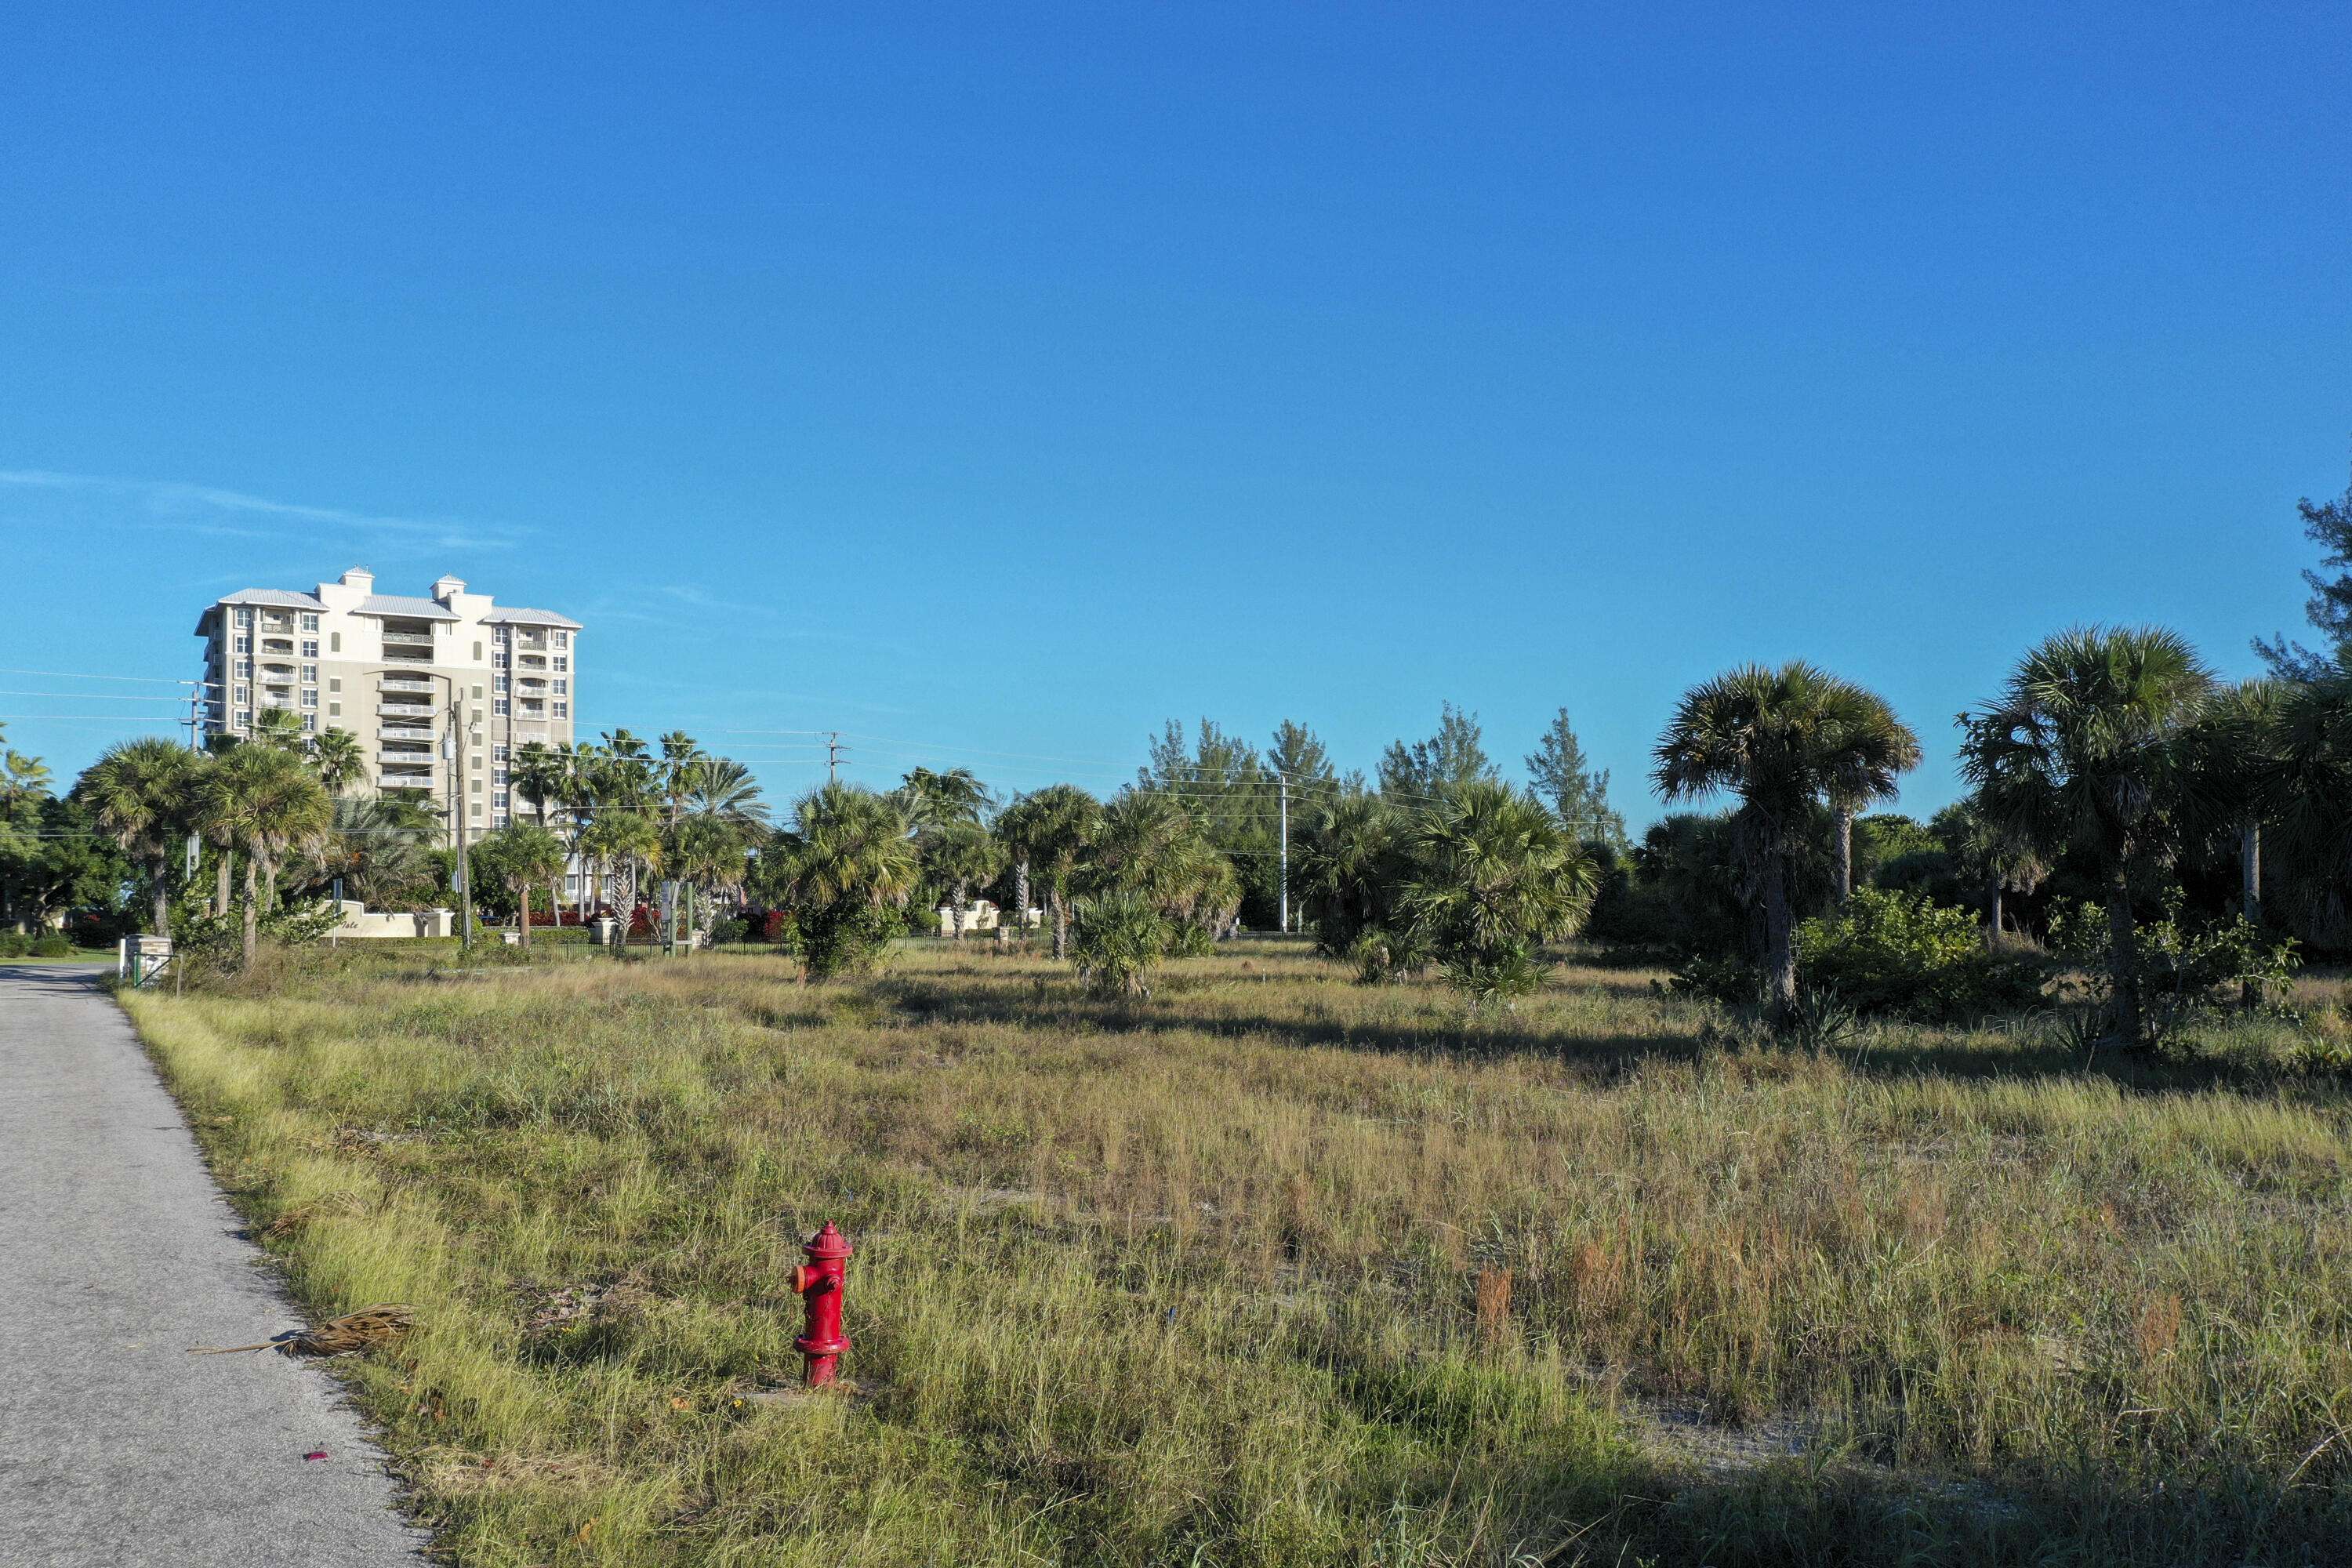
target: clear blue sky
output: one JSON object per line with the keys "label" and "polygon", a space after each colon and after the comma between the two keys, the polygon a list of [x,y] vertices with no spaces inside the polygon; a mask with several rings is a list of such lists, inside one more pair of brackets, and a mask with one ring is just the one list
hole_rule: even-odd
{"label": "clear blue sky", "polygon": [[[441,573],[588,622],[580,678],[584,727],[688,728],[792,792],[812,770],[728,730],[834,728],[922,743],[1008,787],[1111,777],[980,751],[1132,763],[1162,719],[1209,714],[1255,738],[1296,717],[1354,766],[1461,701],[1513,767],[1561,703],[1640,822],[1647,748],[1680,689],[1731,663],[1805,656],[1883,689],[1929,744],[1905,804],[1924,812],[1951,796],[1950,722],[2037,636],[2077,619],[2170,622],[2230,674],[2251,673],[2247,637],[2300,624],[2298,495],[2339,492],[2352,451],[2351,14],[2343,5],[2179,5],[2098,6],[1009,6],[786,7],[25,7],[0,68],[0,533],[7,579],[0,666],[190,677],[197,608],[226,588],[310,584],[357,563],[410,593]],[[140,704],[8,695],[8,739],[70,775]],[[887,784],[914,758],[868,742],[856,775]],[[10,690],[139,690],[9,675]]]}

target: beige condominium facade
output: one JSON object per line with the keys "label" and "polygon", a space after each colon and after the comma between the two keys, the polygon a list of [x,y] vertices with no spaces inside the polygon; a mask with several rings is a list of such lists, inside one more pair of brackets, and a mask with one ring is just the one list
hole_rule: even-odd
{"label": "beige condominium facade", "polygon": [[[206,641],[203,725],[209,735],[248,735],[256,714],[272,707],[290,710],[308,732],[341,728],[358,738],[367,758],[366,782],[373,792],[409,792],[446,817],[474,837],[532,813],[531,804],[509,786],[510,759],[527,742],[569,743],[573,738],[581,623],[548,610],[499,606],[456,577],[441,577],[425,597],[376,594],[372,573],[355,568],[310,592],[247,588],[222,597],[202,613],[195,633]],[[452,767],[450,711],[462,713],[463,771]]]}

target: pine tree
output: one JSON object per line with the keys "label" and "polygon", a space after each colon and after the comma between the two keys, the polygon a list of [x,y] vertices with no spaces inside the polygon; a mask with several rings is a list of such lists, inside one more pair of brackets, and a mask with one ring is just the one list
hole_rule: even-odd
{"label": "pine tree", "polygon": [[1543,735],[1537,751],[1527,757],[1526,764],[1536,793],[1550,804],[1562,825],[1580,841],[1602,843],[1621,853],[1629,847],[1622,816],[1608,805],[1609,772],[1592,769],[1570,722],[1570,713],[1563,706]]}

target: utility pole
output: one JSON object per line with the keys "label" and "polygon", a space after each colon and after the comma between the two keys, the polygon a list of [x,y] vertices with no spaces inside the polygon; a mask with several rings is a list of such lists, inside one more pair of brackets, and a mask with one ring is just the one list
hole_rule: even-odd
{"label": "utility pole", "polygon": [[1287,773],[1277,773],[1280,789],[1280,858],[1279,862],[1280,904],[1280,930],[1286,935],[1290,929],[1290,917],[1287,881]]}
{"label": "utility pole", "polygon": [[832,784],[836,781],[842,749],[838,731],[826,731],[828,756],[828,783]]}

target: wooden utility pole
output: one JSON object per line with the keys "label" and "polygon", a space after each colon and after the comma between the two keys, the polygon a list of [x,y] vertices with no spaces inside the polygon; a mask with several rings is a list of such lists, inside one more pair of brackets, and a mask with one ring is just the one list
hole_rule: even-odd
{"label": "wooden utility pole", "polygon": [[1290,931],[1290,916],[1287,880],[1287,809],[1288,796],[1286,773],[1277,773],[1280,789],[1279,900],[1280,906],[1280,929],[1286,936]]}

